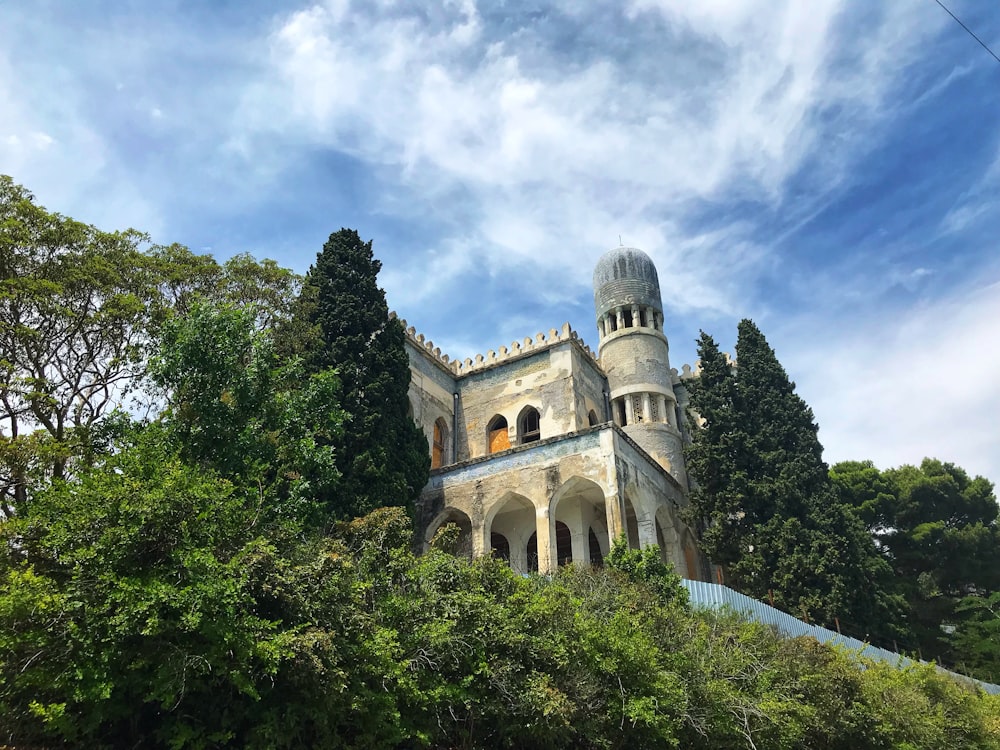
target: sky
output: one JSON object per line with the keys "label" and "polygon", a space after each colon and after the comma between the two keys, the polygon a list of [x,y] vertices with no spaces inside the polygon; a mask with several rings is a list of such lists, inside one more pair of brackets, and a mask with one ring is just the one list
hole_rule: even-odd
{"label": "sky", "polygon": [[[223,259],[244,251],[305,273],[329,233],[351,226],[373,241],[390,307],[453,358],[471,356],[568,322],[596,350],[591,274],[599,255],[620,243],[644,249],[658,265],[672,367],[694,362],[699,329],[732,351],[740,318],[757,322],[817,418],[828,462],[868,458],[884,469],[934,456],[1000,482],[1000,65],[933,0],[697,0],[552,2],[383,0],[314,2],[154,0],[3,0],[0,4],[0,170],[31,190],[45,207],[109,230],[136,227],[163,245],[176,242]],[[992,49],[1000,52],[1000,10],[982,0],[948,0],[947,6]]]}

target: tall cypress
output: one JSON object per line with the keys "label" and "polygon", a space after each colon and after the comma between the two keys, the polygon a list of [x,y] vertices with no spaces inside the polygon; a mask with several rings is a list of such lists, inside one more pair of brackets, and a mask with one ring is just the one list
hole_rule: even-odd
{"label": "tall cypress", "polygon": [[831,485],[812,411],[795,392],[795,387],[755,323],[745,319],[739,325],[736,366],[731,366],[706,334],[700,339],[701,377],[692,390],[691,407],[704,426],[695,432],[688,467],[697,487],[692,494],[692,507],[707,526],[703,536],[707,554],[725,566],[732,585],[757,599],[774,598],[777,605],[798,616],[833,625],[834,617],[853,626],[855,634],[893,634],[892,621],[899,617],[898,603],[886,593],[885,581],[891,573],[860,522],[840,502]]}
{"label": "tall cypress", "polygon": [[342,476],[338,498],[324,498],[332,515],[337,518],[360,516],[382,506],[404,506],[410,509],[428,479],[429,457],[427,442],[409,414],[408,388],[410,381],[409,361],[404,347],[405,333],[399,320],[390,319],[384,291],[376,284],[381,262],[373,257],[371,241],[363,242],[355,230],[344,228],[330,235],[306,277],[291,334],[300,338],[291,348],[301,349],[311,370],[336,369],[342,385],[342,406],[348,414],[343,435],[335,439],[336,462]]}

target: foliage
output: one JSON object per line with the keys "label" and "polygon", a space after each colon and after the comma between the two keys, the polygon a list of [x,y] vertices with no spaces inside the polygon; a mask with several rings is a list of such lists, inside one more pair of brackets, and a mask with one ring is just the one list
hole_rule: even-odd
{"label": "foliage", "polygon": [[51,478],[65,477],[74,465],[92,463],[100,449],[104,423],[115,410],[141,407],[147,396],[140,391],[152,349],[157,345],[159,325],[177,315],[184,315],[198,298],[239,305],[253,312],[259,330],[287,317],[299,278],[271,261],[258,262],[246,255],[237,255],[221,265],[209,256],[197,256],[181,246],[143,248],[147,236],[137,231],[106,232],[38,207],[31,193],[5,176],[0,176],[0,512],[10,515],[25,505],[33,491]]}
{"label": "foliage", "polygon": [[799,396],[762,334],[750,320],[740,322],[736,367],[727,360],[709,335],[702,333],[699,343],[702,376],[691,386],[691,409],[700,429],[694,429],[688,456],[688,470],[696,484],[691,496],[693,515],[703,526],[703,545],[710,558],[723,564],[734,587],[761,600],[768,600],[803,619],[833,624],[836,618],[851,623],[860,635],[875,633],[892,636],[900,604],[885,589],[890,570],[872,544],[860,522],[839,502],[832,489],[811,410]]}
{"label": "foliage", "polygon": [[410,416],[407,392],[410,379],[409,362],[404,346],[404,332],[399,321],[389,316],[384,293],[377,285],[377,276],[382,264],[372,256],[372,242],[363,242],[355,230],[343,229],[331,235],[307,275],[292,324],[284,330],[283,352],[302,352],[310,373],[336,368],[342,384],[342,403],[348,415],[342,437],[333,442],[342,479],[340,494],[321,496],[335,516],[349,518],[385,505],[411,506],[426,482],[429,468],[428,443]]}
{"label": "foliage", "polygon": [[1000,528],[997,523],[998,507],[992,484],[982,477],[971,478],[960,466],[926,458],[919,467],[909,465],[881,472],[870,462],[844,462],[832,467],[831,474],[840,499],[868,524],[882,554],[895,571],[893,586],[908,604],[908,622],[911,632],[906,646],[927,658],[942,659],[950,664],[959,664],[987,679],[1000,675],[1000,654],[995,646],[996,627],[989,613],[991,597],[1000,592]]}
{"label": "foliage", "polygon": [[336,494],[340,479],[332,443],[341,436],[344,413],[339,407],[339,381],[331,369],[306,376],[297,361],[281,365],[274,352],[270,332],[256,330],[255,313],[250,309],[197,301],[185,316],[167,321],[163,326],[160,353],[152,362],[152,379],[169,394],[168,407],[161,418],[182,459],[234,481],[257,487],[265,510],[317,526],[327,519],[315,498]]}

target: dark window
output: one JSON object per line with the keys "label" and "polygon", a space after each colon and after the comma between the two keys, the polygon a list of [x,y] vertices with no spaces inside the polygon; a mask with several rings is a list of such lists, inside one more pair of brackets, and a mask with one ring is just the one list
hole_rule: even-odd
{"label": "dark window", "polygon": [[625,309],[623,312],[623,324],[625,328],[633,327],[633,318],[632,313],[630,309]]}
{"label": "dark window", "polygon": [[642,327],[647,327],[647,322],[646,313],[645,309],[640,308],[639,313],[639,325]]}
{"label": "dark window", "polygon": [[598,423],[598,418],[594,410],[590,410],[588,414],[588,424],[591,426],[596,426]]}
{"label": "dark window", "polygon": [[501,559],[509,563],[510,561],[510,549],[508,540],[504,535],[496,533],[491,533],[491,545],[492,553],[495,558]]}
{"label": "dark window", "polygon": [[537,532],[533,532],[529,538],[526,546],[527,562],[528,571],[537,573],[539,569],[538,558]]}
{"label": "dark window", "polygon": [[539,412],[535,409],[530,407],[521,415],[520,426],[520,444],[526,444],[540,440],[540,417]]}
{"label": "dark window", "polygon": [[599,567],[603,565],[603,556],[598,538],[592,527],[589,532],[589,549],[591,566]]}
{"label": "dark window", "polygon": [[565,523],[556,521],[556,534],[557,564],[561,566],[572,563],[573,559],[572,548],[572,536],[569,528]]}

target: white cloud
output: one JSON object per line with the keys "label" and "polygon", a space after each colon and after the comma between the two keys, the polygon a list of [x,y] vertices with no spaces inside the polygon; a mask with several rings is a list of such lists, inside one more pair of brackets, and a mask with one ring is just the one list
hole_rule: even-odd
{"label": "white cloud", "polygon": [[872,458],[881,468],[919,462],[925,455],[951,461],[1000,483],[1000,431],[996,428],[1000,405],[1000,288],[999,282],[878,321],[829,321],[806,330],[801,325],[786,333],[783,348],[793,354],[782,357],[800,392],[814,409],[828,461]]}
{"label": "white cloud", "polygon": [[[832,46],[843,45],[842,2],[644,2],[630,5],[632,24],[645,27],[655,17],[674,28],[654,54],[663,59],[653,79],[609,55],[569,64],[557,45],[524,28],[497,41],[488,36],[471,0],[435,13],[396,4],[368,16],[345,3],[315,5],[285,17],[270,38],[270,73],[249,87],[230,141],[257,159],[278,134],[346,152],[364,161],[394,170],[408,190],[430,205],[459,189],[475,208],[473,224],[462,229],[468,252],[498,273],[529,266],[542,287],[547,275],[568,272],[577,293],[588,280],[595,245],[612,246],[621,232],[666,264],[674,281],[668,303],[680,309],[728,311],[739,307],[740,290],[766,253],[737,222],[718,230],[693,230],[682,221],[692,199],[713,200],[730,193],[779,206],[786,181],[810,156],[829,169],[831,187],[865,143],[828,142],[830,126],[815,121],[818,108],[838,109],[840,117],[858,122],[878,117],[885,89],[937,20],[896,3],[871,20],[874,31],[848,39],[849,53],[835,71],[830,65]],[[800,197],[788,210],[808,212]]]}

